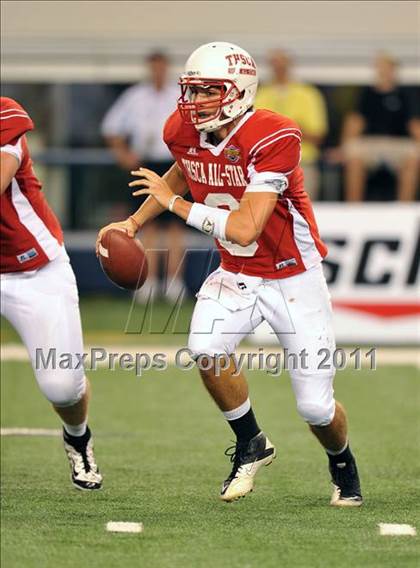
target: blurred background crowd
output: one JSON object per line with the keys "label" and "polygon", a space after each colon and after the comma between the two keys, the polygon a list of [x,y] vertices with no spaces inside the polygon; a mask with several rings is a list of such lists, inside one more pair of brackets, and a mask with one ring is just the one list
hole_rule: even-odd
{"label": "blurred background crowd", "polygon": [[[303,132],[302,165],[305,172],[306,189],[314,201],[412,201],[419,197],[418,164],[420,133],[420,98],[418,13],[417,2],[386,2],[379,12],[377,2],[238,2],[228,6],[221,2],[65,2],[2,2],[2,94],[18,99],[35,119],[36,130],[32,145],[38,166],[45,166],[45,185],[60,187],[61,199],[46,192],[66,230],[94,230],[103,224],[126,215],[137,205],[127,190],[128,171],[143,163],[162,174],[172,160],[162,140],[162,125],[175,106],[180,92],[176,82],[188,56],[199,44],[218,39],[240,44],[254,56],[260,71],[260,86],[255,106],[284,114],[297,121]],[[170,217],[164,219],[173,243],[179,242],[179,230]]]}
{"label": "blurred background crowd", "polygon": [[[295,54],[280,48],[269,50],[264,61],[269,71],[268,77],[260,85],[255,104],[255,108],[264,108],[289,116],[299,124],[303,133],[302,160],[306,190],[314,201],[411,201],[419,198],[420,90],[417,85],[401,85],[399,81],[399,61],[389,52],[378,52],[371,60],[373,81],[369,84],[326,85],[297,80],[294,75]],[[143,165],[163,174],[171,164],[171,157],[162,140],[162,131],[165,120],[175,108],[179,92],[176,75],[167,49],[158,47],[145,56],[146,76],[132,85],[111,83],[49,85],[45,84],[3,84],[3,95],[15,98],[28,108],[36,123],[36,158],[39,163],[55,169],[62,168],[61,177],[69,193],[69,204],[65,226],[69,229],[95,229],[101,224],[127,216],[139,203],[129,195],[127,188],[130,170]],[[165,223],[170,241],[178,246],[180,227],[172,215],[164,215],[160,223]],[[152,226],[143,236],[148,241],[154,239]]]}

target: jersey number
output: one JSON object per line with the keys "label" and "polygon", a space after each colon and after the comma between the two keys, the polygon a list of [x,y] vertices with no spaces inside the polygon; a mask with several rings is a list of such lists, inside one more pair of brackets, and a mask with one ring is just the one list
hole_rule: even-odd
{"label": "jersey number", "polygon": [[[239,210],[240,203],[230,194],[226,193],[209,193],[204,202],[205,205],[213,207],[217,207],[223,205],[228,206],[231,211]],[[258,248],[257,242],[255,241],[246,246],[241,246],[228,241],[219,239],[220,245],[228,251],[231,255],[235,256],[252,257]]]}

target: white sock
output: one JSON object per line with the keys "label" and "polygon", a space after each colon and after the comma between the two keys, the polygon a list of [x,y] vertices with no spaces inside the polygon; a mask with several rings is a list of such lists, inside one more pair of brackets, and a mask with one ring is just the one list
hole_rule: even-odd
{"label": "white sock", "polygon": [[247,398],[244,403],[243,403],[238,407],[232,410],[223,412],[225,419],[229,421],[236,420],[240,418],[246,414],[250,409],[251,408],[251,404],[249,398]]}
{"label": "white sock", "polygon": [[64,428],[66,431],[70,436],[79,437],[83,436],[85,434],[87,427],[87,420],[85,420],[85,421],[78,425],[70,425],[66,423],[63,422]]}

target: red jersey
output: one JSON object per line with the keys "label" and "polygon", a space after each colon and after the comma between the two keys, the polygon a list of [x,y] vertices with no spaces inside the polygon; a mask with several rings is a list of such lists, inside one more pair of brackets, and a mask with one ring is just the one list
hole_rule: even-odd
{"label": "red jersey", "polygon": [[56,217],[50,208],[41,190],[41,185],[34,173],[27,145],[25,133],[33,129],[34,125],[26,111],[12,98],[0,97],[0,126],[1,152],[5,152],[13,155],[19,163],[18,169],[10,184],[0,197],[0,245],[1,249],[0,266],[0,273],[17,272],[37,269],[56,257],[60,253],[63,240],[62,230]]}
{"label": "red jersey", "polygon": [[309,198],[304,190],[303,173],[299,165],[300,157],[301,133],[297,125],[287,117],[265,110],[247,112],[225,139],[216,146],[209,143],[206,134],[197,132],[194,126],[185,124],[177,110],[167,120],[164,131],[164,139],[187,180],[193,199],[197,202],[211,206],[234,210],[239,208],[239,203],[246,189],[250,191],[267,191],[265,184],[275,178],[279,196],[275,208],[259,238],[247,247],[216,239],[216,243],[220,253],[223,268],[232,272],[273,279],[287,277],[300,273],[320,262],[327,253],[327,248],[320,238]]}

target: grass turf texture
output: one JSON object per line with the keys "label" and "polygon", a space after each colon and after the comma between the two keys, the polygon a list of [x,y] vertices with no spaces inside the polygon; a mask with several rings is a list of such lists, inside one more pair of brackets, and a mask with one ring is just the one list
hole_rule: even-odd
{"label": "grass turf texture", "polygon": [[[59,438],[2,437],[2,567],[7,568],[39,568],[84,566],[106,568],[113,566],[159,568],[331,567],[418,567],[419,537],[379,537],[378,522],[405,523],[420,527],[417,486],[420,465],[415,448],[419,437],[418,405],[420,392],[414,367],[381,367],[377,372],[351,371],[337,373],[336,396],[345,403],[350,416],[352,446],[358,459],[366,504],[359,510],[334,509],[328,506],[330,494],[326,458],[297,415],[287,375],[275,379],[261,372],[248,373],[253,402],[260,423],[277,447],[278,456],[273,465],[258,474],[255,493],[237,503],[225,504],[218,500],[219,486],[231,467],[222,452],[233,436],[201,385],[196,371],[184,373],[172,367],[165,372],[149,372],[140,380],[130,373],[101,371],[90,373],[93,389],[90,423],[95,434],[97,459],[106,479],[103,491],[91,494],[80,493],[70,485],[68,468]],[[59,423],[38,391],[28,363],[7,363],[2,366],[2,426],[57,428]],[[109,521],[143,521],[146,531],[141,535],[109,534],[104,525]]]}

